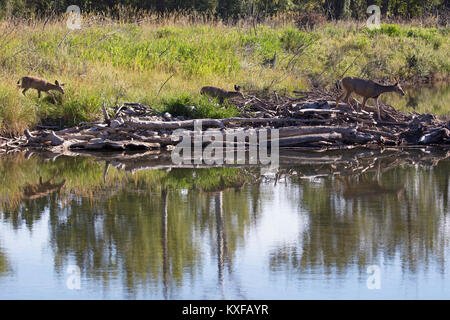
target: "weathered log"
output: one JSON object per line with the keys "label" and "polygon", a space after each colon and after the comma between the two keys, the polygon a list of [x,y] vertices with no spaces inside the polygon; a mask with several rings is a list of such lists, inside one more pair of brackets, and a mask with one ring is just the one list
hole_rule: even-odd
{"label": "weathered log", "polygon": [[450,131],[446,128],[440,128],[434,130],[429,133],[422,136],[419,140],[419,144],[430,144],[434,143],[439,142],[450,137]]}
{"label": "weathered log", "polygon": [[227,118],[222,120],[214,119],[198,119],[194,120],[174,121],[169,122],[153,121],[125,121],[126,125],[134,128],[149,129],[167,129],[171,130],[185,128],[192,128],[196,123],[200,124],[204,127],[214,127],[223,128],[227,125],[234,122],[243,123],[267,123],[265,124],[274,123],[287,123],[291,122],[296,123],[300,123],[330,121],[327,119],[323,120],[309,119],[283,118]]}
{"label": "weathered log", "polygon": [[111,120],[110,127],[114,129],[124,124],[124,121],[122,117],[120,117],[116,119],[112,121]]}
{"label": "weathered log", "polygon": [[109,123],[108,124],[110,123],[110,118],[105,107],[104,103],[102,103],[102,109],[105,123]]}
{"label": "weathered log", "polygon": [[303,108],[299,110],[298,109],[297,113],[310,113],[310,112],[318,114],[317,113],[333,114],[334,113],[345,113],[344,111],[333,109],[314,109],[310,108],[304,109]]}
{"label": "weathered log", "polygon": [[63,139],[55,134],[54,131],[50,131],[49,137],[52,146],[58,146],[64,143],[64,139]]}
{"label": "weathered log", "polygon": [[30,139],[35,139],[36,137],[32,135],[28,129],[27,128],[24,132],[25,135],[27,139],[32,140]]}
{"label": "weathered log", "polygon": [[67,128],[62,130],[56,131],[55,130],[55,134],[59,136],[62,135],[78,132],[80,131],[79,127],[77,126],[69,128]]}
{"label": "weathered log", "polygon": [[151,129],[168,129],[172,130],[184,128],[189,128],[194,127],[195,124],[200,124],[207,127],[224,127],[224,123],[223,120],[209,119],[201,119],[197,120],[173,121],[168,122],[154,121],[125,121],[126,125],[134,128]]}
{"label": "weathered log", "polygon": [[86,140],[90,140],[96,138],[96,136],[95,135],[87,134],[75,134],[71,135],[67,135],[68,140],[69,139]]}
{"label": "weathered log", "polygon": [[328,141],[336,141],[342,139],[342,134],[338,133],[322,133],[324,134],[308,135],[298,136],[283,138],[279,139],[279,146],[281,147],[294,146],[300,146],[305,144],[309,144],[317,142]]}

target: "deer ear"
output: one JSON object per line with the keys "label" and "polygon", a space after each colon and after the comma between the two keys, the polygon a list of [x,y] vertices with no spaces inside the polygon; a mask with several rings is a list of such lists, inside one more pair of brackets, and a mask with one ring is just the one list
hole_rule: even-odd
{"label": "deer ear", "polygon": [[61,84],[58,86],[62,87],[65,86],[65,83]]}
{"label": "deer ear", "polygon": [[59,82],[56,80],[55,79],[55,84],[59,86]]}

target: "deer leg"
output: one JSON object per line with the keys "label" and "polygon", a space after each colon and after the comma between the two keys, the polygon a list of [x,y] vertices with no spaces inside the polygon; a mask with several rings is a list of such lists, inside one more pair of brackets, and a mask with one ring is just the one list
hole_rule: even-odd
{"label": "deer leg", "polygon": [[29,88],[25,88],[22,92],[25,97],[26,95],[25,94],[26,92]]}
{"label": "deer leg", "polygon": [[344,98],[344,100],[348,105],[349,103],[349,99],[351,95],[351,91],[347,91],[349,92],[346,92],[346,94]]}
{"label": "deer leg", "polygon": [[380,106],[379,105],[378,98],[376,98],[375,101],[377,109],[378,116],[378,120],[381,120]]}
{"label": "deer leg", "polygon": [[367,103],[367,98],[364,97],[363,99],[362,106],[359,111],[363,110],[365,107],[366,101]]}
{"label": "deer leg", "polygon": [[41,98],[41,91],[40,90],[36,90],[38,91],[38,98]]}
{"label": "deer leg", "polygon": [[54,94],[49,91],[48,93],[47,91],[48,94],[52,96],[55,103],[56,105],[57,103],[56,99],[54,95]]}
{"label": "deer leg", "polygon": [[343,100],[341,99],[345,96],[346,92],[344,92],[339,96],[338,97],[336,100],[336,107],[338,107],[340,100]]}
{"label": "deer leg", "polygon": [[[363,110],[364,110],[367,99],[367,98],[364,97],[363,99],[362,106],[359,108],[358,113],[359,113]],[[361,126],[364,126],[364,122],[361,122]]]}

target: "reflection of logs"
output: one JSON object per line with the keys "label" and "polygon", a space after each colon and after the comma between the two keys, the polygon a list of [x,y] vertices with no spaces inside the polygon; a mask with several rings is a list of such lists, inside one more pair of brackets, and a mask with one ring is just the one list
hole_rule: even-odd
{"label": "reflection of logs", "polygon": [[[280,160],[281,168],[279,171],[278,179],[282,175],[308,179],[332,176],[345,177],[358,176],[365,173],[373,172],[379,177],[384,173],[403,164],[410,164],[435,165],[440,161],[446,159],[450,156],[450,152],[440,152],[430,153],[419,150],[391,150],[379,151],[381,150],[356,149],[356,150],[310,153],[312,152],[296,152],[280,153]],[[395,192],[399,190],[384,190],[388,192]],[[384,192],[380,188],[379,192]]]}
{"label": "reflection of logs", "polygon": [[[301,167],[301,171],[297,170],[295,176],[308,178],[338,175],[357,175],[363,172],[375,171],[377,164],[381,166],[380,172],[382,173],[403,164],[412,164],[419,163],[427,165],[435,165],[440,161],[449,157],[450,151],[435,150],[431,153],[421,149],[389,148],[383,149],[356,148],[352,149],[341,149],[324,151],[298,150],[286,150],[280,152],[279,162],[282,168],[296,166]],[[178,168],[202,168],[225,167],[243,168],[256,167],[265,167],[264,165],[236,164],[216,164],[212,165],[200,164],[173,164],[170,153],[154,150],[143,153],[103,153],[91,152],[73,153],[73,155],[84,156],[109,162],[110,166],[120,170],[135,172],[143,170],[168,170]],[[51,153],[45,153],[44,157],[52,159],[59,154]]]}

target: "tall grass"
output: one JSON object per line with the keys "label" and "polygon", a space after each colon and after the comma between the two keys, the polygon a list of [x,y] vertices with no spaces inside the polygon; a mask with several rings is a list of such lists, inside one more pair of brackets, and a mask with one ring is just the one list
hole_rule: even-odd
{"label": "tall grass", "polygon": [[[2,133],[17,134],[47,118],[59,119],[68,124],[99,118],[101,114],[100,106],[104,102],[108,108],[128,100],[151,105],[161,111],[168,111],[181,103],[184,109],[192,104],[198,106],[196,116],[222,117],[236,114],[236,109],[219,109],[213,102],[199,97],[199,88],[204,85],[213,85],[231,89],[236,82],[246,90],[262,89],[279,90],[307,89],[313,86],[331,87],[342,74],[374,78],[396,77],[406,79],[436,75],[448,77],[450,71],[449,48],[449,28],[425,28],[408,25],[384,25],[377,31],[367,30],[363,23],[349,21],[319,25],[309,32],[298,30],[286,16],[268,19],[266,23],[255,27],[244,20],[232,25],[226,25],[212,16],[172,15],[160,17],[137,13],[112,20],[106,16],[89,15],[82,18],[82,30],[68,30],[65,16],[47,20],[32,19],[24,21],[8,19],[0,21],[0,129]],[[50,98],[37,99],[37,93],[30,90],[24,98],[16,87],[17,80],[26,73],[66,83],[65,97],[57,96],[61,103],[55,106]],[[273,70],[261,62],[273,57],[276,51],[279,60]]]}

